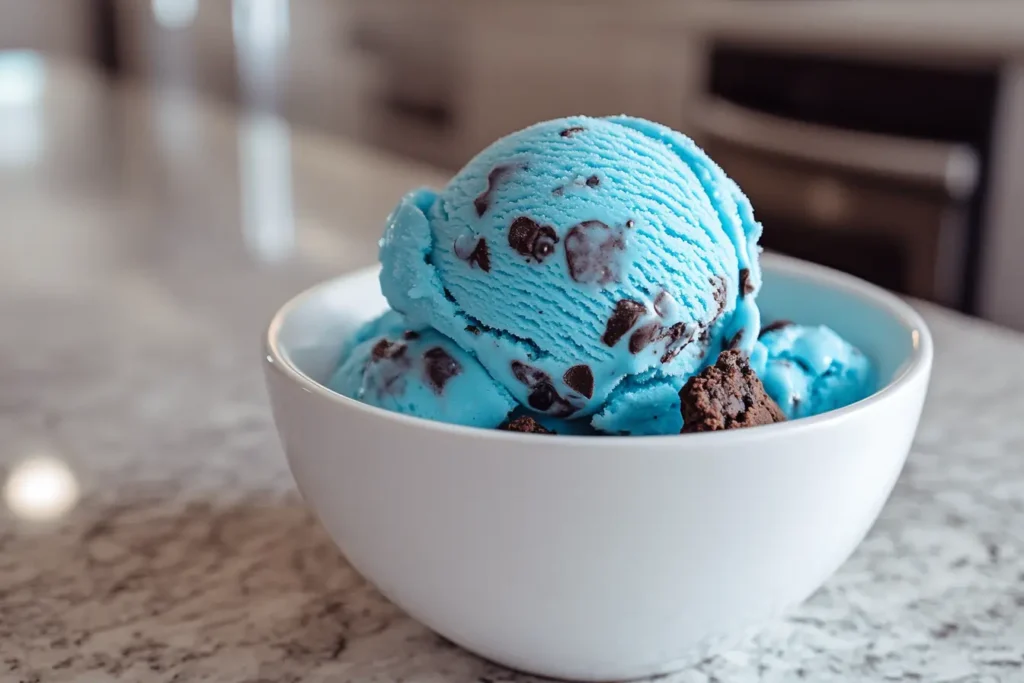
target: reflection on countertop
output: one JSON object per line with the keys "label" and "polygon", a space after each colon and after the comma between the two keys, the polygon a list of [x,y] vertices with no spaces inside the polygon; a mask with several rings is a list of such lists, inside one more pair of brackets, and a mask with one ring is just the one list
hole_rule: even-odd
{"label": "reflection on countertop", "polygon": [[[48,62],[22,68],[41,79],[21,94],[0,88],[0,120],[28,127],[0,126],[0,150],[27,131],[37,140],[0,161],[0,320],[0,469],[5,504],[0,510],[0,680],[186,681],[527,680],[467,655],[436,637],[385,601],[350,569],[297,498],[271,422],[259,367],[258,335],[276,305],[317,280],[372,261],[383,218],[402,193],[415,185],[443,183],[444,174],[347,143],[291,129],[268,113],[245,118],[181,93],[116,90],[96,76]],[[874,531],[837,576],[789,619],[772,626],[745,647],[673,677],[680,682],[779,680],[1008,680],[1024,669],[1024,622],[1015,617],[1023,603],[1024,540],[1019,534],[1024,496],[1024,429],[1017,418],[1024,409],[1024,341],[1018,336],[923,305],[936,337],[937,355],[932,393],[909,465]]]}

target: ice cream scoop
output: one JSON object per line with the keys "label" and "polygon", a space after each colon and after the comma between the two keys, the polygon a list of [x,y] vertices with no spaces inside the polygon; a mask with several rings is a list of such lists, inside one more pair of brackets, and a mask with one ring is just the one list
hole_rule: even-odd
{"label": "ice cream scoop", "polygon": [[743,192],[688,138],[661,125],[630,117],[575,117],[539,123],[497,141],[468,163],[442,191],[419,190],[405,197],[390,217],[381,245],[381,287],[391,306],[415,326],[437,330],[480,363],[494,381],[535,412],[561,418],[582,418],[600,410],[614,390],[628,380],[678,388],[726,346],[751,353],[761,324],[755,298],[761,281],[757,242],[762,231]]}
{"label": "ice cream scoop", "polygon": [[751,363],[761,378],[766,391],[778,404],[789,419],[812,416],[853,403],[871,394],[875,389],[877,381],[872,365],[864,354],[826,326],[806,326],[781,321],[765,326],[751,359]]}
{"label": "ice cream scoop", "polygon": [[496,427],[503,422],[516,404],[511,395],[491,378],[475,358],[436,331],[411,325],[393,310],[358,329],[345,351],[343,361],[328,383],[328,387],[342,394],[381,408],[442,422],[488,428]]}

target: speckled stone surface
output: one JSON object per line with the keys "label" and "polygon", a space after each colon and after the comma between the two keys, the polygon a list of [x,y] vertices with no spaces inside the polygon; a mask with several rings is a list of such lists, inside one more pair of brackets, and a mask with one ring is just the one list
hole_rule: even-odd
{"label": "speckled stone surface", "polygon": [[[405,187],[439,178],[340,144],[292,138],[296,224],[288,240],[260,240],[241,208],[247,181],[237,174],[238,145],[246,144],[229,117],[190,105],[196,140],[186,155],[161,150],[151,123],[158,102],[109,93],[76,73],[53,81],[83,101],[74,120],[50,119],[56,143],[32,163],[5,169],[0,189],[0,321],[0,479],[6,479],[27,458],[42,454],[68,464],[78,481],[82,496],[70,513],[45,523],[0,510],[0,681],[276,681],[530,681],[478,659],[440,640],[385,601],[354,574],[298,499],[274,433],[260,375],[257,334],[275,306],[304,285],[371,260],[378,221]],[[1024,681],[1024,383],[1024,337],[926,307],[937,348],[933,386],[912,456],[880,521],[850,561],[805,605],[742,648],[665,679],[682,683],[769,681]]]}

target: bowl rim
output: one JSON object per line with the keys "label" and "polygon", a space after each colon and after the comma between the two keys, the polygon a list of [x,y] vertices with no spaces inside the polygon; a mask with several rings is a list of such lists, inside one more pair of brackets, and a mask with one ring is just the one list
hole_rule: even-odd
{"label": "bowl rim", "polygon": [[[733,446],[749,440],[761,441],[784,436],[794,430],[818,430],[833,426],[868,408],[889,400],[925,375],[930,374],[934,350],[932,336],[925,321],[913,307],[897,295],[852,275],[825,266],[778,254],[762,254],[762,267],[797,276],[864,300],[894,316],[912,335],[912,352],[898,373],[886,384],[865,398],[843,407],[813,416],[773,424],[720,432],[660,435],[557,435],[557,442],[568,446],[621,447],[626,441],[651,447],[679,445],[682,438],[688,444],[704,444],[709,438],[722,445],[727,439]],[[534,443],[535,438],[551,443],[550,435],[525,433],[450,424],[395,412],[369,405],[337,393],[309,377],[292,362],[279,344],[280,332],[287,318],[306,303],[342,280],[356,279],[380,268],[375,265],[351,271],[314,285],[288,300],[272,317],[263,336],[263,364],[309,393],[332,402],[341,408],[364,413],[366,417],[395,422],[411,429],[442,432],[454,437],[494,440],[508,440]]]}

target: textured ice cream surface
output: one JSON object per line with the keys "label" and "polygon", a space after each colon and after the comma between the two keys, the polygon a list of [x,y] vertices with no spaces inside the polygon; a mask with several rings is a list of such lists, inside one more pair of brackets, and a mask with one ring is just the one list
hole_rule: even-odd
{"label": "textured ice cream surface", "polygon": [[806,326],[781,321],[765,326],[751,360],[761,378],[767,392],[778,404],[789,419],[812,416],[848,405],[866,397],[875,391],[877,380],[871,362],[863,353],[826,326]]}
{"label": "textured ice cream surface", "polygon": [[401,413],[438,421],[476,427],[493,428],[505,421],[517,403],[504,388],[493,380],[474,357],[434,330],[410,324],[397,313],[389,312],[359,328],[345,345],[342,362],[328,384],[332,390],[371,405]]}
{"label": "textured ice cream surface", "polygon": [[[381,287],[391,306],[416,325],[435,328],[474,358],[525,407],[558,418],[581,418],[597,412],[626,378],[658,376],[677,389],[729,343],[749,354],[756,340],[760,323],[755,297],[760,284],[757,243],[761,230],[743,193],[689,138],[657,124],[627,117],[574,117],[537,124],[495,142],[466,165],[440,193],[422,189],[405,197],[390,217],[381,245]],[[612,426],[620,413],[613,407],[603,420]]]}

